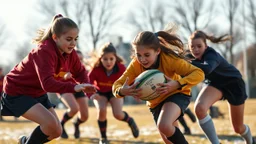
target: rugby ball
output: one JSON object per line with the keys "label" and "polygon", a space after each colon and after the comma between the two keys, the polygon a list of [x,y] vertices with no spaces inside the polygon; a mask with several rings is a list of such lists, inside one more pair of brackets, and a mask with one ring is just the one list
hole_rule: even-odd
{"label": "rugby ball", "polygon": [[159,83],[164,83],[166,82],[166,78],[165,78],[163,73],[160,71],[156,69],[150,69],[152,70],[147,70],[142,73],[137,77],[136,76],[135,83],[138,82],[140,83],[135,87],[137,88],[141,88],[142,90],[142,95],[139,99],[147,101],[152,100],[160,96],[156,92],[156,88],[160,87],[156,85]]}

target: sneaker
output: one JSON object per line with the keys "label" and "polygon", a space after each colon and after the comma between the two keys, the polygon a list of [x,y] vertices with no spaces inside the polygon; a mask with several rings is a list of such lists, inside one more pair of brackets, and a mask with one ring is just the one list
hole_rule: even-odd
{"label": "sneaker", "polygon": [[139,136],[139,130],[133,118],[130,118],[130,120],[128,122],[130,128],[131,128],[133,136],[136,138]]}
{"label": "sneaker", "polygon": [[79,125],[75,124],[74,125],[75,131],[74,132],[74,136],[76,139],[80,138],[80,134]]}
{"label": "sneaker", "polygon": [[191,133],[190,129],[185,129],[184,131],[184,135],[191,135]]}
{"label": "sneaker", "polygon": [[62,126],[63,131],[62,129],[61,139],[62,138],[67,139],[68,137],[68,136],[63,125]]}
{"label": "sneaker", "polygon": [[106,139],[108,138],[102,138],[99,140],[99,144],[109,144],[108,140]]}
{"label": "sneaker", "polygon": [[27,139],[27,137],[25,136],[20,136],[18,140],[18,144],[25,144]]}

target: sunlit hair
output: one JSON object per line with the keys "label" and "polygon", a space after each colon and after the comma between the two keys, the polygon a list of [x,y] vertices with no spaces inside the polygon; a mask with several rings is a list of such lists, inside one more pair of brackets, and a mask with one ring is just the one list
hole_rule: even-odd
{"label": "sunlit hair", "polygon": [[124,61],[121,57],[117,55],[116,50],[116,49],[111,42],[109,42],[105,44],[101,47],[101,49],[100,53],[95,62],[93,66],[93,68],[97,67],[101,65],[102,65],[101,58],[107,53],[113,53],[115,55],[116,59],[116,63],[123,63]]}
{"label": "sunlit hair", "polygon": [[60,14],[58,14],[54,16],[50,25],[48,29],[39,29],[37,32],[37,37],[32,40],[32,42],[37,44],[41,43],[47,39],[51,38],[53,34],[56,34],[57,37],[59,37],[63,34],[64,34],[71,29],[74,28],[78,29],[78,27],[76,23],[72,20],[68,18],[64,17]]}
{"label": "sunlit hair", "polygon": [[195,39],[199,39],[199,38],[203,40],[203,42],[207,45],[206,39],[207,41],[207,39],[209,40],[213,43],[217,43],[224,42],[230,40],[231,40],[231,36],[230,36],[226,34],[219,37],[216,37],[208,35],[204,32],[199,30],[198,30],[194,32],[193,32],[189,39],[191,41]]}
{"label": "sunlit hair", "polygon": [[[161,51],[167,54],[171,54],[176,56],[179,57],[183,58],[183,54],[184,52],[183,48],[183,44],[181,40],[175,35],[176,28],[173,24],[172,27],[169,27],[162,31],[159,31],[155,33],[149,31],[145,31],[141,32],[138,34],[137,35],[132,42],[132,46],[146,46],[156,51],[159,49],[157,48],[161,48]],[[132,57],[134,57],[134,50],[133,48],[133,53]]]}

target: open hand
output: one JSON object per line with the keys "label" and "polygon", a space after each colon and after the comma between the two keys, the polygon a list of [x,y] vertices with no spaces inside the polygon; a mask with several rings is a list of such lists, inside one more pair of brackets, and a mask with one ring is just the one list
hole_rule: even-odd
{"label": "open hand", "polygon": [[141,94],[141,90],[140,88],[136,88],[136,87],[139,83],[139,82],[132,84],[134,85],[129,86],[128,83],[129,78],[127,77],[125,82],[122,87],[119,91],[122,95],[128,96],[139,97]]}

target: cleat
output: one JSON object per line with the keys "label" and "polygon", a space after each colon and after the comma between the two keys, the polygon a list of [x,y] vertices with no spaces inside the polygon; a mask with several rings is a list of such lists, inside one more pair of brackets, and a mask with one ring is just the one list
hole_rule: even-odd
{"label": "cleat", "polygon": [[68,139],[68,136],[65,130],[64,126],[62,126],[63,132],[62,130],[61,138]]}
{"label": "cleat", "polygon": [[133,138],[137,138],[139,135],[139,130],[133,118],[130,118],[128,122],[130,128],[131,128],[133,136],[135,137]]}
{"label": "cleat", "polygon": [[80,138],[80,134],[79,125],[75,124],[74,125],[75,129],[74,136],[76,139]]}
{"label": "cleat", "polygon": [[102,138],[99,140],[99,144],[109,144],[108,140],[106,139],[108,138]]}

